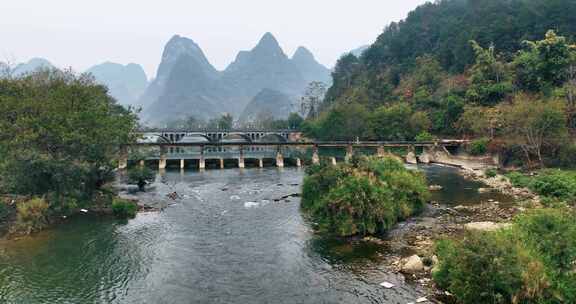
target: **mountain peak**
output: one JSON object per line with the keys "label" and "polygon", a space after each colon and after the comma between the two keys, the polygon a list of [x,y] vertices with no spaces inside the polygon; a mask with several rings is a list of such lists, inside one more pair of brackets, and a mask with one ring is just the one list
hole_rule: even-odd
{"label": "mountain peak", "polygon": [[316,61],[314,56],[311,51],[306,48],[302,46],[300,46],[293,55],[292,60],[299,61]]}
{"label": "mountain peak", "polygon": [[269,32],[268,32],[263,35],[263,36],[255,48],[255,50],[267,50],[278,51],[282,51],[282,50],[276,38]]}

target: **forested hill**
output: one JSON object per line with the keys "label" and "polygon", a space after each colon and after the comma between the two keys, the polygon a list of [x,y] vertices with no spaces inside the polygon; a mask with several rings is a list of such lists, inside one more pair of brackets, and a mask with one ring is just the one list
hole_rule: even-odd
{"label": "forested hill", "polygon": [[[399,74],[405,72],[413,66],[416,58],[425,54],[432,54],[438,61],[444,70],[451,72],[461,72],[475,60],[474,53],[469,41],[474,40],[485,47],[493,43],[498,52],[506,56],[510,56],[522,47],[522,40],[540,40],[548,30],[554,30],[558,33],[571,39],[576,35],[576,1],[572,0],[443,0],[423,5],[412,11],[406,19],[400,22],[390,24],[378,38],[376,42],[357,60],[349,56],[342,58],[335,69],[334,87],[328,93],[328,100],[338,99],[346,91],[345,87],[357,82],[372,82],[384,76],[398,80]],[[379,95],[383,92],[370,92]],[[359,76],[367,73],[371,75]]]}

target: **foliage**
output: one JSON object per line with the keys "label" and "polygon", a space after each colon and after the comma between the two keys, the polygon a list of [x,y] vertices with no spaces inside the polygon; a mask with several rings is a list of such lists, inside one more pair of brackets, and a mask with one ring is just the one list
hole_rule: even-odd
{"label": "foliage", "polygon": [[46,200],[42,198],[34,198],[27,201],[21,202],[17,205],[17,218],[15,228],[18,232],[29,234],[36,231],[43,229],[48,223],[48,211],[50,206]]}
{"label": "foliage", "polygon": [[419,173],[405,169],[402,163],[392,158],[379,159],[375,158],[360,158],[349,164],[315,166],[308,170],[303,186],[302,203],[302,209],[317,224],[320,231],[336,234],[342,236],[382,234],[396,224],[398,220],[402,220],[421,211],[429,195],[424,177]]}
{"label": "foliage", "polygon": [[367,123],[369,114],[365,107],[359,104],[341,104],[334,107],[329,111],[323,113],[316,121],[308,121],[302,128],[305,135],[311,137],[323,140],[354,140],[358,137],[363,137],[358,131],[367,130]]}
{"label": "foliage", "polygon": [[470,70],[470,86],[466,93],[466,97],[470,102],[485,106],[492,106],[498,103],[506,97],[513,89],[511,73],[505,64],[496,57],[494,44],[487,49],[482,48],[476,41],[471,41],[476,57],[476,62]]}
{"label": "foliage", "polygon": [[322,102],[326,93],[326,86],[323,82],[314,81],[309,84],[305,91],[303,96],[300,101],[300,112],[303,117],[317,118],[319,114]]}
{"label": "foliage", "polygon": [[136,215],[138,208],[137,204],[131,201],[126,200],[118,198],[115,198],[112,203],[112,211],[113,213],[116,217],[124,219],[129,218],[134,218]]}
{"label": "foliage", "polygon": [[470,154],[478,156],[479,155],[483,155],[487,153],[488,151],[488,145],[490,141],[489,139],[485,138],[481,138],[479,139],[473,140],[470,144],[469,150]]}
{"label": "foliage", "polygon": [[77,75],[68,71],[44,70],[24,77],[0,79],[0,126],[0,148],[3,157],[0,161],[2,187],[8,192],[19,194],[42,196],[50,194],[52,204],[64,203],[67,197],[89,201],[102,186],[113,178],[113,171],[116,167],[115,160],[121,145],[133,142],[137,119],[135,113],[120,106],[107,93],[107,89],[96,83],[90,75]]}
{"label": "foliage", "polygon": [[415,138],[416,141],[421,142],[427,142],[436,140],[436,138],[431,134],[427,131],[422,131],[424,132],[419,133]]}
{"label": "foliage", "polygon": [[540,195],[547,197],[551,197],[572,203],[576,202],[576,173],[567,171],[557,170],[545,170],[540,172],[537,176],[533,178],[529,185],[531,189]]}
{"label": "foliage", "polygon": [[440,262],[433,274],[434,279],[439,286],[451,292],[460,303],[573,303],[576,299],[576,285],[573,262],[576,258],[576,217],[570,209],[542,209],[531,211],[518,217],[511,228],[495,232],[470,232],[459,240],[445,240],[437,243],[436,250]]}
{"label": "foliage", "polygon": [[551,30],[546,33],[545,39],[540,41],[524,41],[529,49],[521,51],[514,61],[519,87],[531,91],[537,91],[548,90],[553,87],[561,86],[566,81],[568,68],[570,64],[572,50],[566,38],[561,36],[556,35],[554,31]]}
{"label": "foliage", "polygon": [[488,169],[486,172],[486,176],[490,178],[496,177],[498,173],[496,169]]}
{"label": "foliage", "polygon": [[128,170],[128,180],[130,184],[137,185],[140,191],[144,191],[147,184],[155,180],[156,174],[152,170],[147,167],[143,166],[137,166]]}
{"label": "foliage", "polygon": [[527,188],[529,187],[531,180],[531,178],[519,172],[511,172],[506,174],[506,176],[510,181],[514,187]]}
{"label": "foliage", "polygon": [[532,163],[532,158],[535,154],[541,167],[545,164],[542,154],[543,147],[560,144],[567,135],[567,122],[564,103],[556,100],[547,101],[535,100],[523,95],[518,95],[513,104],[505,105],[501,106],[502,118],[508,142],[519,146],[525,154],[526,161],[530,164]]}

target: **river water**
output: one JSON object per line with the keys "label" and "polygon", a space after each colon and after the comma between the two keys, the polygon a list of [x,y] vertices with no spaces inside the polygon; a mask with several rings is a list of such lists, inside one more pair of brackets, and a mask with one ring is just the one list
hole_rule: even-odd
{"label": "river water", "polygon": [[[314,235],[309,224],[300,215],[298,197],[282,198],[299,192],[304,172],[297,168],[271,169],[211,170],[203,172],[168,171],[158,178],[151,191],[141,195],[143,200],[167,200],[172,204],[162,212],[139,214],[136,219],[125,222],[83,215],[33,237],[0,243],[0,303],[35,304],[132,303],[136,304],[225,303],[408,303],[423,295],[417,287],[402,282],[402,277],[388,273],[380,266],[386,249],[369,243],[344,241]],[[435,194],[435,199],[445,203],[462,199],[461,203],[475,203],[487,198],[477,194],[479,185],[462,179],[452,168],[422,167],[433,184],[442,184],[445,190]],[[378,285],[385,280],[399,286],[388,290]],[[177,192],[181,197],[173,201],[166,198],[166,193]]]}

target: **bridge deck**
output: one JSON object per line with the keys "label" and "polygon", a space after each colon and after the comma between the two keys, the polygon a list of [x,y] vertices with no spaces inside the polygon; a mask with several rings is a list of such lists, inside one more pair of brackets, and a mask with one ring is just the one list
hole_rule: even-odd
{"label": "bridge deck", "polygon": [[421,147],[444,146],[458,146],[469,142],[466,140],[442,140],[440,141],[413,142],[403,141],[381,141],[359,142],[324,141],[312,142],[245,142],[241,141],[235,142],[208,142],[186,143],[177,142],[175,143],[138,143],[130,144],[127,146],[141,146],[164,147],[197,147],[220,146],[306,146],[329,147],[383,147]]}

